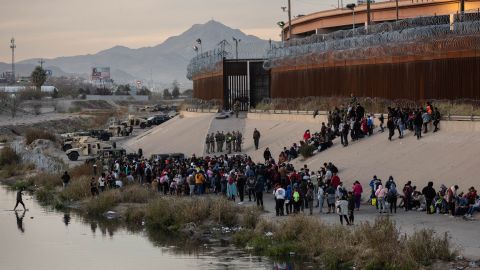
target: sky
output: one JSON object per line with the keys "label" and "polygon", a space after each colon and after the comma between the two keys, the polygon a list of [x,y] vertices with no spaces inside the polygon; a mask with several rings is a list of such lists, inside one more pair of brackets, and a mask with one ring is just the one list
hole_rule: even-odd
{"label": "sky", "polygon": [[[14,36],[17,44],[16,59],[21,60],[32,58],[52,58],[62,56],[93,54],[117,45],[136,48],[158,45],[172,35],[178,35],[197,23],[204,23],[212,19],[264,39],[280,40],[280,32],[276,22],[287,20],[287,14],[280,8],[287,5],[287,0],[124,0],[21,0],[9,1],[5,0],[1,2],[0,17],[0,62],[11,62],[10,38]],[[292,0],[292,16],[311,13],[317,11],[336,7],[338,0]],[[344,4],[354,1],[344,0]]]}

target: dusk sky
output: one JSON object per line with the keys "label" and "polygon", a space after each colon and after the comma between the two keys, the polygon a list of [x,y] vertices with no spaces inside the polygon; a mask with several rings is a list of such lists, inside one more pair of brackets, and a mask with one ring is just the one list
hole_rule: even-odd
{"label": "dusk sky", "polygon": [[[180,34],[196,23],[205,23],[212,18],[231,27],[240,29],[248,34],[252,34],[264,39],[279,40],[279,29],[275,22],[287,19],[287,14],[281,10],[281,6],[286,6],[287,0],[122,0],[42,0],[17,0],[15,1],[2,1],[0,13],[0,62],[10,62],[11,56],[9,45],[11,37],[15,37],[17,45],[16,56],[18,60],[33,58],[49,58],[94,53],[118,45],[136,48],[157,45],[170,36]],[[337,5],[337,0],[292,0],[292,15],[307,14],[320,10],[332,8]],[[344,4],[354,1],[344,0]]]}

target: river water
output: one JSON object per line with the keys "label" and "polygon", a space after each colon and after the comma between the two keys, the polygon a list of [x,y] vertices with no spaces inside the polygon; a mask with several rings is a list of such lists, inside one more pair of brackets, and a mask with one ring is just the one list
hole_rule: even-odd
{"label": "river water", "polygon": [[27,194],[23,199],[29,211],[24,212],[20,205],[16,212],[10,210],[14,207],[16,193],[0,186],[0,270],[46,270],[67,269],[72,270],[143,269],[173,269],[177,270],[200,269],[285,269],[298,268],[289,264],[278,264],[264,258],[255,256],[236,250],[232,247],[208,247],[203,246],[187,250],[150,241],[143,231],[133,233],[110,222],[87,221],[78,215],[48,210],[36,203],[33,197]]}

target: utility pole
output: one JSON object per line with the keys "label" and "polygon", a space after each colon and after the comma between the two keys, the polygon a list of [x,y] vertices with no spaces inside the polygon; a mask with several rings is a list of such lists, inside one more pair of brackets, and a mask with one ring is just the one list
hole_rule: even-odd
{"label": "utility pole", "polygon": [[46,62],[42,59],[41,59],[37,62],[39,63],[41,68],[43,69],[43,64]]}
{"label": "utility pole", "polygon": [[16,46],[15,41],[15,40],[12,36],[10,48],[12,49],[12,75],[13,83],[17,82],[16,81],[15,76],[15,59],[14,54]]}
{"label": "utility pole", "polygon": [[464,14],[465,10],[465,0],[461,0],[460,3],[460,9],[462,16]]}

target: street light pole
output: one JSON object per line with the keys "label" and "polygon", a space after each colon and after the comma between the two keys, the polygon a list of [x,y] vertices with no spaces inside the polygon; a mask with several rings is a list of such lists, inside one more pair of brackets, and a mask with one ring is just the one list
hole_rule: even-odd
{"label": "street light pole", "polygon": [[347,8],[352,10],[353,18],[353,22],[352,26],[353,36],[355,36],[355,10],[356,4],[352,3],[346,6]]}
{"label": "street light pole", "polygon": [[396,0],[396,19],[398,22],[399,18],[399,0]]}
{"label": "street light pole", "polygon": [[291,17],[291,0],[288,0],[288,11],[289,27],[289,41],[292,37],[292,32]]}
{"label": "street light pole", "polygon": [[242,39],[238,39],[234,37],[232,37],[232,38],[235,43],[236,54],[236,58],[238,61],[238,44],[241,40]]}
{"label": "street light pole", "polygon": [[13,83],[17,82],[16,81],[15,76],[15,59],[14,55],[16,46],[15,41],[15,40],[12,36],[11,43],[10,47],[12,51],[12,75]]}

